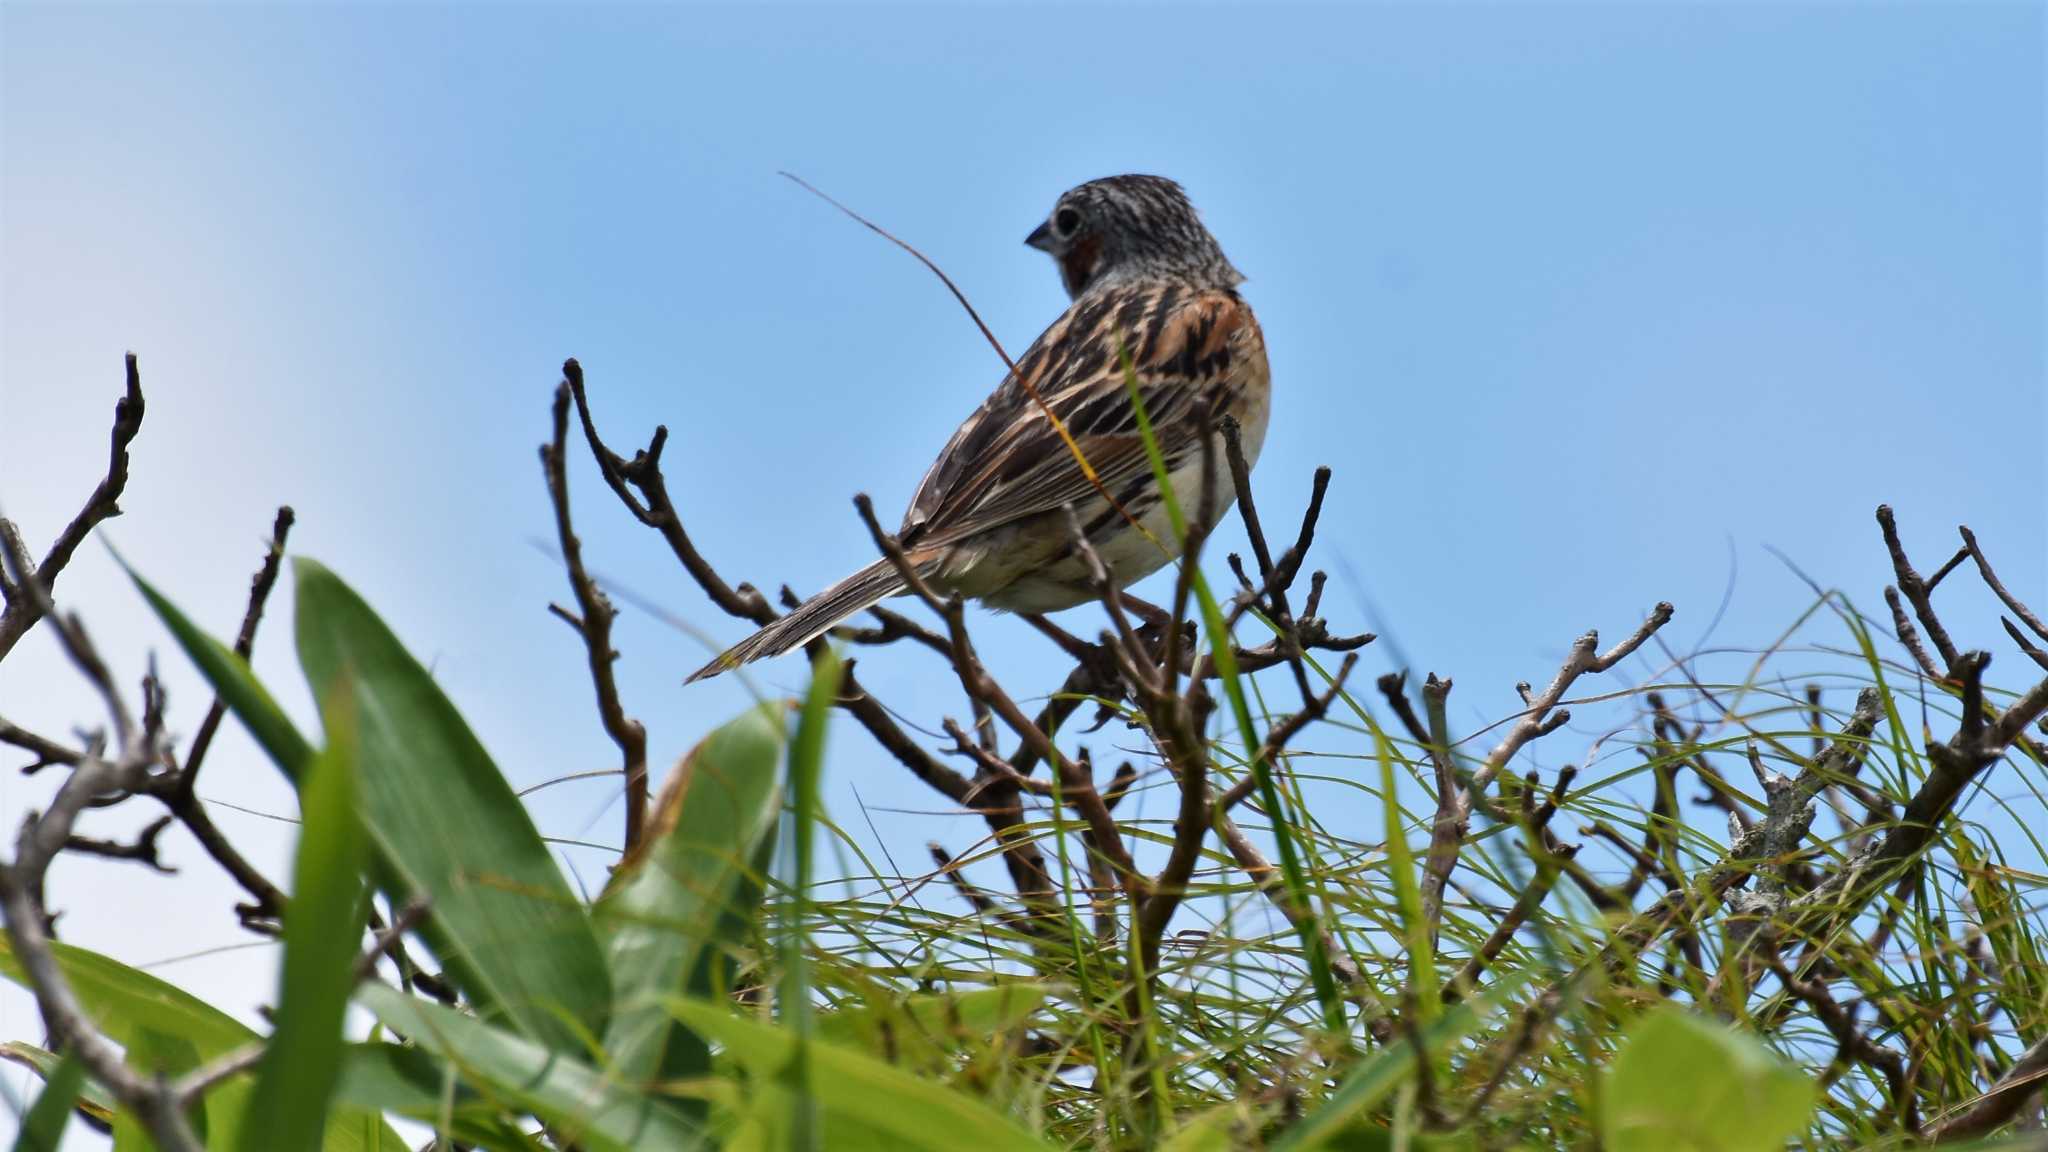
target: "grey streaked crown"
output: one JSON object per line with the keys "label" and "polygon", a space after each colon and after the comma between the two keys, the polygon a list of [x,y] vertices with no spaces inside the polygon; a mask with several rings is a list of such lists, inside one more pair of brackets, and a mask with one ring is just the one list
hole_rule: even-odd
{"label": "grey streaked crown", "polygon": [[1077,299],[1088,292],[1136,280],[1182,280],[1199,287],[1228,289],[1243,281],[1176,182],[1159,176],[1133,174],[1108,177],[1083,183],[1062,194],[1045,220],[1025,241],[1055,257],[1070,297]]}

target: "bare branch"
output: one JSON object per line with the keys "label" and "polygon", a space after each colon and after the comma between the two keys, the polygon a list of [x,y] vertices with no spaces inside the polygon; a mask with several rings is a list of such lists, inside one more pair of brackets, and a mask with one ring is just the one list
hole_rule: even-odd
{"label": "bare branch", "polygon": [[1779,957],[1771,956],[1768,963],[1787,993],[1808,1005],[1815,1017],[1837,1042],[1837,1066],[1853,1061],[1864,1063],[1876,1069],[1885,1077],[1895,1110],[1909,1133],[1918,1134],[1921,1127],[1905,1058],[1900,1052],[1875,1043],[1864,1030],[1856,1026],[1849,1011],[1837,1003],[1827,987],[1818,981],[1801,980]]}
{"label": "bare branch", "polygon": [[[779,616],[754,587],[728,585],[698,551],[685,530],[668,493],[660,462],[668,433],[665,426],[658,427],[647,449],[637,451],[631,461],[621,458],[606,445],[597,432],[589,409],[581,365],[573,358],[565,362],[561,371],[569,386],[587,443],[608,485],[637,520],[659,531],[684,569],[718,607],[732,615],[765,626]],[[636,498],[632,490],[637,488],[641,498]]]}
{"label": "bare branch", "polygon": [[[95,756],[84,759],[74,767],[45,812],[26,819],[17,838],[13,862],[0,866],[0,910],[13,954],[36,1000],[54,1047],[71,1055],[148,1128],[158,1147],[169,1152],[198,1152],[201,1146],[168,1086],[133,1071],[91,1021],[73,991],[53,951],[43,893],[47,871],[55,856],[73,843],[73,831],[79,814],[98,797],[138,791],[161,756],[160,710],[152,705],[139,729],[84,630],[74,617],[54,616],[60,642],[82,675],[101,692],[118,738],[118,757],[110,761]],[[0,548],[13,592],[41,618],[51,616],[47,592],[36,573],[28,569],[17,550]]]}
{"label": "bare branch", "polygon": [[178,869],[161,862],[158,841],[161,833],[173,823],[175,818],[167,815],[157,819],[144,828],[134,841],[127,843],[70,835],[61,850],[112,859],[135,861],[163,874],[176,874]]}
{"label": "bare branch", "polygon": [[1988,1135],[2017,1117],[2040,1092],[2044,1079],[2048,1079],[2048,1037],[2031,1044],[1984,1094],[1964,1107],[1945,1116],[1926,1131],[1927,1138],[1937,1142],[1962,1141]]}
{"label": "bare branch", "polygon": [[[1428,720],[1427,747],[1436,770],[1437,806],[1420,886],[1424,916],[1434,946],[1441,928],[1443,894],[1459,859],[1463,840],[1469,829],[1472,802],[1451,751],[1446,709],[1452,681],[1429,675],[1422,690]],[[1393,797],[1386,797],[1385,803],[1394,803]]]}
{"label": "bare branch", "polygon": [[1490,752],[1474,775],[1474,791],[1484,791],[1508,761],[1528,743],[1555,728],[1544,728],[1550,713],[1564,697],[1574,682],[1584,673],[1606,671],[1641,646],[1672,617],[1675,608],[1667,602],[1660,602],[1636,632],[1604,653],[1596,654],[1598,639],[1597,632],[1588,632],[1579,638],[1551,683],[1539,696],[1525,696],[1530,705],[1500,743]]}
{"label": "bare branch", "polygon": [[9,577],[0,584],[5,606],[0,612],[0,659],[4,659],[23,635],[45,616],[57,581],[86,537],[102,522],[121,513],[118,503],[130,473],[128,449],[141,428],[145,408],[136,358],[132,353],[125,357],[126,383],[124,396],[115,406],[107,471],[79,513],[66,525],[33,572],[34,588],[26,587],[26,550],[13,523],[0,519],[0,551],[7,554],[0,567],[9,570]]}
{"label": "bare branch", "polygon": [[[254,1070],[260,1064],[268,1049],[267,1043],[257,1042],[231,1051],[191,1071],[168,1087],[182,1109],[192,1107],[212,1088],[237,1075]],[[401,909],[391,925],[376,932],[370,945],[358,958],[354,971],[357,984],[370,979],[375,975],[378,960],[387,953],[397,956],[400,938],[424,919],[429,904],[423,896],[414,899]]]}
{"label": "bare branch", "polygon": [[964,877],[956,862],[957,858],[935,840],[927,845],[931,859],[958,894],[978,912],[986,915],[998,913],[998,907],[994,900]]}
{"label": "bare branch", "polygon": [[572,397],[572,386],[566,381],[557,389],[552,408],[552,441],[541,448],[541,458],[554,515],[558,545],[580,613],[570,620],[583,642],[602,725],[621,753],[625,780],[624,848],[629,854],[640,842],[644,834],[649,794],[645,727],[625,714],[620,700],[613,666],[618,657],[610,639],[617,610],[584,569],[580,542],[572,526],[565,454],[568,413]]}
{"label": "bare branch", "polygon": [[[277,511],[264,559],[252,580],[250,595],[234,646],[234,652],[246,661],[252,657],[254,640],[269,596],[278,578],[288,535],[295,522],[295,514],[291,506],[281,506]],[[216,695],[190,745],[178,782],[174,810],[192,801],[198,775],[226,710],[226,703]]]}
{"label": "bare branch", "polygon": [[1974,560],[1983,581],[2006,606],[2018,618],[2040,639],[2048,642],[2048,625],[2027,606],[2006,589],[1989,563],[1970,528],[1959,526],[1967,554]]}
{"label": "bare branch", "polygon": [[[1300,645],[1293,634],[1293,620],[1286,594],[1294,570],[1287,570],[1284,576],[1274,563],[1257,513],[1249,478],[1250,467],[1243,449],[1240,426],[1234,418],[1226,418],[1223,425],[1226,453],[1236,497],[1237,507],[1258,564],[1263,587],[1261,593],[1271,608],[1270,616],[1279,633],[1277,639],[1293,673],[1305,707],[1311,704],[1315,696],[1301,659]],[[1301,546],[1312,539],[1314,520],[1319,515],[1322,495],[1327,486],[1328,469],[1318,470],[1308,513],[1303,524]]]}
{"label": "bare branch", "polygon": [[[1308,727],[1323,718],[1334,701],[1343,692],[1346,681],[1357,663],[1355,653],[1346,656],[1337,673],[1323,692],[1313,696],[1305,706],[1271,727],[1252,763],[1276,764],[1291,740]],[[1248,764],[1246,774],[1215,801],[1218,810],[1227,812],[1245,799],[1256,788],[1256,775]]]}
{"label": "bare branch", "polygon": [[[1456,974],[1444,984],[1441,995],[1444,1004],[1457,1003],[1476,989],[1483,974],[1548,896],[1560,872],[1560,860],[1539,860],[1535,875],[1479,947],[1472,952]],[[1563,846],[1556,853],[1563,860],[1568,860],[1578,852],[1577,846]]]}
{"label": "bare branch", "polygon": [[20,770],[25,775],[32,775],[44,768],[52,765],[75,766],[84,759],[82,754],[59,743],[0,718],[0,742],[25,750],[36,756],[36,760]]}
{"label": "bare branch", "polygon": [[1897,587],[1911,605],[1915,614],[1944,665],[1953,666],[1961,655],[1932,607],[1929,583],[1918,574],[1907,557],[1899,536],[1893,511],[1889,505],[1880,505],[1875,514],[1893,564]]}

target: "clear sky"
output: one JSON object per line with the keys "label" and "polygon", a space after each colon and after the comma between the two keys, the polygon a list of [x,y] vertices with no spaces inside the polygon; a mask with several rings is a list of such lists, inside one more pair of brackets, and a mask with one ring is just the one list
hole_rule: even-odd
{"label": "clear sky", "polygon": [[[1182,180],[1247,282],[1270,343],[1277,394],[1258,484],[1269,518],[1290,520],[1318,463],[1337,470],[1320,544],[1334,624],[1377,628],[1422,668],[1456,675],[1459,726],[1497,719],[1587,626],[1621,636],[1660,598],[1678,604],[1673,646],[1697,644],[1730,592],[1717,643],[1766,645],[1811,599],[1768,547],[1879,611],[1887,568],[1870,512],[1888,500],[1931,565],[1971,522],[2022,595],[2048,598],[2044,391],[2044,22],[2040,5],[761,8],[113,8],[5,5],[0,502],[39,550],[96,481],[124,349],[140,354],[150,406],[124,516],[106,535],[216,632],[232,631],[275,503],[297,506],[295,544],[359,586],[434,669],[518,785],[612,765],[572,634],[543,612],[564,582],[533,541],[551,532],[536,454],[561,359],[582,358],[604,429],[624,449],[667,422],[669,479],[698,542],[731,578],[814,591],[872,555],[847,498],[864,489],[893,517],[946,435],[999,378],[1000,363],[924,269],[774,175],[793,169],[913,241],[946,267],[1013,351],[1065,305],[1053,268],[1020,242],[1066,186],[1117,171],[1153,171]],[[180,879],[80,864],[53,887],[68,938],[139,962],[241,942],[213,866],[180,839]],[[703,648],[631,611],[618,635],[625,696],[664,765],[745,699],[736,681],[680,687]],[[835,728],[831,800],[840,819],[911,870],[931,834],[967,847],[979,822],[900,814],[940,806],[848,723]],[[709,606],[578,456],[572,482],[591,564],[728,643],[744,631]],[[193,729],[208,697],[95,546],[61,586],[129,677],[162,652],[177,728]],[[96,715],[40,635],[0,668],[0,713],[59,733]],[[960,707],[931,662],[907,651],[863,660],[869,686],[924,725]],[[270,995],[270,953],[258,949],[160,969],[240,1014]],[[290,795],[237,731],[215,754],[204,794],[289,815]],[[976,615],[977,639],[1021,692],[1051,689],[1058,659],[1017,622]],[[541,792],[534,808],[551,834],[615,843],[604,783]],[[309,718],[279,598],[256,667]],[[225,811],[220,820],[275,865],[289,826]],[[4,777],[0,828],[51,787]],[[1967,635],[1998,636],[1974,591],[1961,601]],[[6,998],[0,1035],[35,1034],[23,1000]],[[789,660],[761,670],[771,689],[802,682]]]}

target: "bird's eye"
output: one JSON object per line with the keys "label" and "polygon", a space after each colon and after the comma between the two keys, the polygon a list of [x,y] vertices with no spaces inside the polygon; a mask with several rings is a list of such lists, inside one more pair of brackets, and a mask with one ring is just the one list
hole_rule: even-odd
{"label": "bird's eye", "polygon": [[1081,224],[1081,215],[1076,209],[1069,207],[1062,207],[1055,214],[1053,220],[1055,230],[1062,238],[1071,236],[1077,231]]}

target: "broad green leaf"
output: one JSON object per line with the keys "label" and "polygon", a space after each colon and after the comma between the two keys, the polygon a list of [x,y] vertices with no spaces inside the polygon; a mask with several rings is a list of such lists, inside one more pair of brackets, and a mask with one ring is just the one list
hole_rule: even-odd
{"label": "broad green leaf", "polygon": [[610,1001],[610,975],[583,908],[556,866],[522,804],[444,693],[363,600],[330,571],[309,559],[294,560],[299,659],[317,698],[326,699],[343,682],[350,684],[357,709],[364,821],[379,849],[381,883],[399,904],[424,895],[431,909],[418,932],[444,964],[450,977],[485,1014],[500,1014],[553,1049],[581,1049],[581,1037],[602,1032]]}
{"label": "broad green leaf", "polygon": [[[151,1079],[171,1080],[195,1070],[202,1061],[196,1046],[189,1038],[165,1033],[144,1025],[137,1028],[126,1043],[125,1059],[128,1064]],[[145,1124],[127,1109],[117,1109],[113,1126],[113,1152],[156,1152],[156,1146]],[[207,1108],[196,1108],[187,1115],[194,1134],[202,1144],[215,1134],[210,1126]],[[216,1134],[221,1146],[233,1146],[240,1130],[241,1116],[239,1112],[232,1119],[235,1128]]]}
{"label": "broad green leaf", "polygon": [[[1302,1152],[1327,1146],[1414,1076],[1418,1056],[1405,1036],[1359,1060],[1320,1107],[1296,1123],[1270,1145],[1271,1152]],[[1499,981],[1482,994],[1446,1009],[1421,1030],[1424,1048],[1421,1058],[1433,1058],[1480,1027],[1522,982],[1518,977]]]}
{"label": "broad green leaf", "polygon": [[315,752],[253,673],[245,659],[194,625],[182,612],[130,567],[127,572],[151,607],[223,701],[288,778],[296,782]]}
{"label": "broad green leaf", "polygon": [[[344,666],[377,669],[380,690],[364,707],[375,707],[379,728],[365,736],[365,814],[376,852],[376,876],[400,901],[425,893],[435,911],[420,931],[448,966],[448,974],[480,1005],[499,1008],[536,1034],[566,1043],[573,1034],[557,1013],[590,1025],[601,1019],[609,990],[599,951],[578,906],[521,807],[455,711],[366,605],[322,567],[298,560],[300,656],[319,695]],[[314,752],[239,656],[199,629],[148,582],[130,571],[137,586],[216,691],[288,777],[298,780]],[[399,741],[396,749],[386,746],[416,723],[435,738],[431,747]],[[308,626],[308,594],[328,616]]]}
{"label": "broad green leaf", "polygon": [[15,1152],[58,1152],[63,1133],[75,1104],[80,1098],[86,1079],[84,1065],[74,1058],[68,1057],[63,1059],[49,1076],[42,1091],[24,1117],[14,1145]]}
{"label": "broad green leaf", "polygon": [[[96,953],[56,943],[52,951],[79,1001],[102,1032],[133,1054],[151,1044],[145,1033],[178,1038],[190,1044],[202,1063],[262,1040],[259,1035],[231,1017],[166,982]],[[219,1147],[232,1147],[253,1086],[253,1077],[246,1074],[230,1078],[207,1093],[202,1112],[195,1117],[195,1128],[202,1124]],[[323,1145],[324,1152],[366,1152],[403,1147],[397,1133],[377,1119],[339,1111],[329,1120]],[[25,985],[24,976],[4,937],[0,937],[0,976]]]}
{"label": "broad green leaf", "polygon": [[756,861],[771,838],[783,802],[780,772],[785,728],[779,703],[754,708],[711,734],[689,754],[662,791],[644,848],[618,870],[592,913],[608,944],[615,1000],[604,1047],[619,1077],[637,1083],[658,1074],[668,1078],[702,1076],[710,1068],[698,1044],[698,1058],[665,1067],[662,1057],[674,1027],[664,1000],[683,991],[721,933],[736,934],[753,917],[762,887]]}
{"label": "broad green leaf", "polygon": [[665,1100],[641,1093],[575,1058],[446,1006],[422,1000],[381,984],[364,985],[357,1000],[391,1028],[457,1066],[465,1084],[538,1117],[584,1152],[632,1152],[641,1148],[677,1152],[710,1146],[702,1127]]}
{"label": "broad green leaf", "polygon": [[969,1046],[994,1043],[1030,1020],[1044,1003],[1048,989],[1043,985],[1021,982],[959,992],[919,994],[892,1001],[868,997],[861,1006],[832,1012],[818,1018],[818,1033],[822,1038],[857,1050],[889,1053],[889,1063],[909,1070],[936,1073],[946,1070],[953,1054]]}
{"label": "broad green leaf", "polygon": [[262,1060],[241,1143],[242,1152],[292,1152],[318,1149],[342,1055],[344,1016],[355,981],[356,956],[361,946],[366,908],[362,880],[367,851],[359,813],[354,706],[345,681],[330,699],[323,716],[328,743],[299,781],[302,819],[290,902],[282,918],[285,944],[276,1032]]}
{"label": "broad green leaf", "polygon": [[[125,1048],[143,1027],[185,1038],[197,1048],[202,1060],[225,1054],[261,1038],[241,1023],[162,980],[101,955],[55,941],[50,948],[77,997],[101,1031]],[[0,975],[27,988],[26,980],[8,942],[0,937]]]}
{"label": "broad green leaf", "polygon": [[[744,1114],[733,1132],[721,1147],[721,1152],[791,1152],[795,1136],[791,1126],[794,1115],[794,1094],[786,1081],[761,1080],[750,1085],[751,1095],[744,1103]],[[840,1115],[828,1118],[829,1152],[898,1152],[906,1146],[887,1132]]]}
{"label": "broad green leaf", "polygon": [[449,1065],[421,1049],[380,1042],[351,1044],[346,1048],[335,1096],[337,1102],[365,1113],[391,1112],[443,1130],[454,1139],[496,1152],[543,1152],[543,1146],[504,1115],[507,1110],[465,1085],[448,1085]]}
{"label": "broad green leaf", "polygon": [[[31,1069],[46,1082],[53,1078],[65,1059],[45,1049],[24,1042],[10,1041],[0,1044],[0,1058],[15,1062]],[[110,1123],[115,1109],[113,1098],[96,1080],[87,1077],[80,1085],[76,1095],[76,1109],[102,1123]]]}
{"label": "broad green leaf", "polygon": [[1817,1086],[1805,1072],[1783,1060],[1760,1042],[1714,1021],[1671,1006],[1658,1006],[1633,1027],[1604,1076],[1600,1096],[1600,1124],[1604,1147],[1612,1152],[1775,1152],[1809,1124]]}
{"label": "broad green leaf", "polygon": [[[826,1147],[837,1149],[861,1146],[847,1132],[855,1129],[887,1139],[883,1147],[904,1151],[951,1152],[969,1147],[980,1152],[1045,1152],[1049,1147],[979,1100],[864,1054],[815,1040],[808,1048],[814,1071],[811,1086],[823,1118]],[[725,1048],[726,1052],[749,1070],[757,1084],[777,1084],[796,1053],[797,1039],[787,1031],[737,1016],[725,1004],[677,999],[670,1003],[671,1011],[692,1030]]]}

